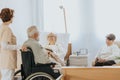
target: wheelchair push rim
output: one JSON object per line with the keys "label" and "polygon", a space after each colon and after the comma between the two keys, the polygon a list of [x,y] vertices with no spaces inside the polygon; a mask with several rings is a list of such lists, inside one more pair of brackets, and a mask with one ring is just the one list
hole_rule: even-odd
{"label": "wheelchair push rim", "polygon": [[[25,80],[55,80],[52,76],[46,73],[42,72],[38,72],[34,73],[28,76]],[[36,79],[39,78],[41,79]],[[42,79],[43,78],[45,79]]]}

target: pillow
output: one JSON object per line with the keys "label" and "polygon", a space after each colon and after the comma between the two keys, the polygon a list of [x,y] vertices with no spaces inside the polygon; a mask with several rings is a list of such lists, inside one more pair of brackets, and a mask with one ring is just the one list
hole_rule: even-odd
{"label": "pillow", "polygon": [[[65,51],[66,49],[66,53],[68,48],[69,36],[71,36],[67,33],[54,33],[57,35],[57,39],[56,43],[61,44],[64,49]],[[50,32],[41,32],[40,35],[40,44],[43,46],[45,46],[47,43],[48,45],[47,36]]]}

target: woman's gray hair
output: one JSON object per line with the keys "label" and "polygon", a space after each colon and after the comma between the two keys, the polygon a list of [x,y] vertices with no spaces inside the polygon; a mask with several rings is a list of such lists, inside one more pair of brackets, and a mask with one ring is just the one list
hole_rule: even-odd
{"label": "woman's gray hair", "polygon": [[27,33],[29,38],[34,35],[34,34],[38,32],[38,30],[36,26],[32,26],[27,29]]}

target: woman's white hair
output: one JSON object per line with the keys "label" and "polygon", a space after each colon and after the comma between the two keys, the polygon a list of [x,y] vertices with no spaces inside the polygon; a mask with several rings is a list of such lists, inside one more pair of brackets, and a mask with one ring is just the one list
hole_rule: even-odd
{"label": "woman's white hair", "polygon": [[32,26],[28,28],[27,31],[28,37],[30,37],[34,35],[34,34],[38,32],[38,30],[36,26]]}

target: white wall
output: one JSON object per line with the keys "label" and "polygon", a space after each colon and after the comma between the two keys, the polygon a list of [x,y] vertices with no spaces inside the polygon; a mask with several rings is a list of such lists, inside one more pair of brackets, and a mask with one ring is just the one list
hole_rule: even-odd
{"label": "white wall", "polygon": [[120,9],[119,11],[120,6],[119,3],[120,5],[120,0],[94,0],[94,4],[95,8],[94,6],[95,14],[94,12],[95,16],[95,21],[96,27],[95,26],[96,30],[95,30],[99,39],[103,40],[104,38],[103,34],[104,35],[105,35],[109,33],[113,33],[117,36],[117,40],[120,40],[120,27],[119,29],[120,25]]}
{"label": "white wall", "polygon": [[31,13],[32,19],[32,24],[37,26],[38,27],[40,31],[43,31],[44,25],[43,27],[44,23],[44,11],[43,6],[44,8],[43,4],[43,0],[31,0],[28,2],[31,2],[31,11],[32,15]]}
{"label": "white wall", "polygon": [[95,31],[95,25],[94,16],[95,18],[94,13],[94,0],[73,0],[75,1],[71,0],[66,0],[65,5],[66,3],[66,9],[67,9],[69,14],[68,15],[69,33],[70,31],[72,44],[73,45],[72,48],[73,46],[73,51],[76,51],[80,49],[81,48],[87,48],[89,53],[89,62],[90,64],[92,60],[96,54],[98,50],[101,46],[101,43],[97,37]]}
{"label": "white wall", "polygon": [[65,32],[64,27],[64,23],[63,12],[59,7],[61,4],[61,0],[44,0],[44,6],[43,4],[44,8],[43,6],[44,10],[44,30],[50,32]]}

